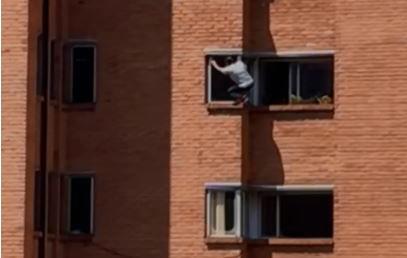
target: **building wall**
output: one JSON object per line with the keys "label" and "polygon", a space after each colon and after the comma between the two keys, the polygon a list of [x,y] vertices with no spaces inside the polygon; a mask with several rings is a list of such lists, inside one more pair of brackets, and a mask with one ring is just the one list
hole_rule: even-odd
{"label": "building wall", "polygon": [[339,1],[337,5],[337,15],[338,80],[337,97],[338,103],[335,115],[336,125],[336,161],[337,167],[334,173],[338,196],[336,215],[336,253],[341,256],[386,257],[405,257],[407,253],[407,230],[405,189],[406,175],[404,171],[406,166],[407,138],[406,124],[407,120],[406,109],[407,55],[405,34],[407,22],[406,15],[407,5],[406,1],[392,1],[390,5],[384,5],[378,2],[366,1]]}
{"label": "building wall", "polygon": [[204,244],[205,215],[204,204],[204,182],[234,182],[242,180],[255,184],[333,184],[335,168],[332,164],[335,156],[335,122],[332,118],[332,113],[306,113],[300,114],[243,112],[232,110],[227,111],[213,110],[208,111],[203,101],[204,71],[205,67],[203,48],[228,48],[239,47],[247,51],[276,51],[335,50],[335,7],[333,2],[327,1],[174,1],[174,10],[180,10],[173,15],[173,75],[173,89],[172,104],[174,113],[172,122],[171,197],[171,206],[170,257],[311,257],[323,255],[328,256],[333,255],[324,248],[313,249],[316,253],[299,254],[298,250],[289,246],[278,250],[271,249],[266,245],[250,245],[245,251],[242,245]]}
{"label": "building wall", "polygon": [[31,220],[28,219],[26,224],[26,215],[31,213],[25,209],[31,207],[30,203],[26,203],[26,187],[30,181],[26,175],[27,169],[27,157],[28,153],[27,136],[27,128],[29,124],[27,110],[27,106],[32,100],[28,99],[28,89],[27,85],[28,79],[28,52],[29,48],[28,31],[28,16],[29,10],[28,1],[24,0],[4,0],[2,4],[2,116],[2,219],[2,257],[23,257],[25,250],[29,250],[32,246],[25,246],[25,235],[26,231],[32,238],[32,228],[30,225]]}
{"label": "building wall", "polygon": [[[106,249],[67,243],[67,255],[109,256],[107,249],[126,254],[181,257],[220,257],[240,255],[240,246],[209,246],[204,243],[204,182],[239,181],[244,161],[249,163],[249,181],[253,183],[306,184],[335,184],[335,245],[333,249],[320,249],[300,254],[305,257],[324,256],[343,257],[393,255],[402,255],[405,251],[402,238],[389,231],[387,221],[394,221],[399,228],[404,229],[401,190],[404,147],[403,84],[405,77],[401,72],[404,63],[402,30],[405,5],[402,1],[393,2],[391,7],[376,6],[366,1],[218,1],[173,1],[160,5],[127,2],[113,7],[107,2],[71,1],[69,8],[69,37],[75,39],[95,39],[98,45],[99,67],[98,102],[92,111],[68,111],[67,116],[67,170],[94,170],[97,176],[96,229],[95,241]],[[294,114],[280,113],[250,113],[248,134],[242,133],[242,117],[240,112],[208,112],[204,102],[204,48],[242,48],[249,50],[295,51],[302,50],[336,50],[335,112]],[[249,257],[295,257],[300,255],[291,247],[277,249],[265,246],[250,246]],[[398,78],[391,87],[399,93],[386,102],[383,85],[390,78]],[[376,192],[383,170],[394,177],[385,184],[385,194]],[[399,48],[400,62],[390,63],[384,56]],[[383,57],[372,62],[370,52],[360,53],[369,46]],[[248,151],[241,148],[244,135],[248,136]],[[369,201],[372,194],[382,203],[376,206]],[[379,247],[378,242],[388,243],[389,249]],[[382,110],[372,112],[372,103]],[[383,155],[383,148],[393,154]],[[400,162],[392,161],[399,156]]]}
{"label": "building wall", "polygon": [[[71,0],[65,3],[65,15],[60,24],[62,39],[94,40],[98,46],[97,103],[93,106],[59,106],[51,119],[56,126],[51,143],[59,154],[57,167],[64,173],[94,171],[96,179],[95,234],[91,243],[66,238],[62,244],[64,253],[49,250],[64,257],[239,257],[406,257],[407,225],[404,193],[407,145],[406,112],[406,63],[405,36],[407,4],[402,0],[389,3],[367,1],[283,0],[229,0],[188,1],[182,0],[144,1],[125,0],[118,3],[106,0]],[[204,241],[204,182],[238,182],[245,176],[249,182],[263,184],[335,184],[334,248],[250,245],[242,255],[243,245],[207,245]],[[204,48],[242,48],[247,51],[270,51],[335,50],[335,112],[304,112],[300,114],[283,112],[243,114],[240,110],[208,110],[204,102],[205,65]],[[3,255],[22,257],[25,191],[32,192],[25,184],[27,149],[24,141],[26,133],[27,94],[27,50],[25,46],[27,19],[22,19],[3,30],[3,38],[11,38],[3,43],[3,183],[3,246]],[[3,2],[3,20],[13,19],[9,13],[27,15],[25,1]],[[21,73],[15,74],[17,64],[21,65]]]}
{"label": "building wall", "polygon": [[108,0],[94,1],[88,0],[78,1],[70,0],[67,5],[68,21],[66,39],[75,40],[90,40],[95,42],[97,47],[97,104],[84,107],[66,105],[64,109],[66,136],[64,140],[66,148],[64,171],[79,173],[92,171],[95,175],[95,234],[92,242],[84,246],[82,242],[68,240],[64,242],[65,257],[111,257],[115,254],[127,257],[168,257],[169,207],[169,166],[170,162],[171,80],[171,1],[138,1],[128,0],[116,2]]}

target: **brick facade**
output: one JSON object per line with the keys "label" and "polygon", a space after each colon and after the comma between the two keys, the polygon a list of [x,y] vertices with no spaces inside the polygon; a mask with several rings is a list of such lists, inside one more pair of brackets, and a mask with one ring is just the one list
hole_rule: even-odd
{"label": "brick facade", "polygon": [[[24,0],[10,1],[2,1],[2,122],[2,222],[2,257],[23,257],[25,248],[25,233],[28,233],[32,238],[32,232],[29,231],[30,225],[25,221],[26,215],[30,213],[26,208],[26,190],[31,188],[26,187],[30,182],[25,173],[28,160],[27,130],[29,122],[27,111],[29,101],[27,88],[28,76],[28,14],[29,12],[28,1]],[[31,207],[28,203],[27,208]]]}
{"label": "brick facade", "polygon": [[[97,100],[95,105],[80,106],[64,105],[61,101],[51,102],[49,118],[49,169],[61,173],[95,173],[95,233],[91,240],[67,237],[57,232],[48,235],[47,257],[172,257],[176,258],[205,257],[279,258],[308,257],[407,257],[407,201],[405,197],[407,141],[407,89],[407,41],[404,35],[407,27],[407,2],[400,0],[390,2],[319,0],[179,0],[141,1],[78,0],[60,1],[51,1],[51,38],[57,41],[56,80],[61,100],[63,77],[63,44],[76,40],[96,42],[97,49]],[[334,245],[245,243],[205,244],[205,209],[204,184],[210,182],[241,182],[249,184],[334,184]],[[35,120],[35,65],[35,46],[27,43],[28,1],[3,1],[3,62],[2,81],[3,219],[2,239],[4,257],[23,257],[24,229],[26,238],[26,257],[35,257],[35,240],[32,236],[33,177],[31,173],[38,164],[38,148],[33,144],[39,119]],[[280,111],[258,112],[245,109],[208,109],[205,100],[205,50],[238,48],[247,53],[258,51],[278,52],[289,51],[334,51],[335,62],[334,111]],[[40,0],[30,2],[30,43],[40,31]],[[59,230],[63,223],[57,218],[53,223]],[[58,214],[63,213],[63,208],[50,207]],[[63,201],[58,189],[53,194]],[[24,17],[16,22],[13,15]]]}

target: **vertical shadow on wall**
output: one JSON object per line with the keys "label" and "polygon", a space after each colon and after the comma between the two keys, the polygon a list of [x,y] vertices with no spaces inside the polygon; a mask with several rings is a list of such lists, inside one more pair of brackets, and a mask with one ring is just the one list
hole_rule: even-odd
{"label": "vertical shadow on wall", "polygon": [[68,154],[68,162],[75,167],[89,167],[95,171],[95,234],[91,242],[84,245],[77,243],[67,243],[64,250],[66,258],[95,257],[105,258],[120,257],[139,257],[162,258],[169,257],[170,148],[171,104],[171,51],[172,5],[171,0],[153,1],[144,1],[124,0],[120,1],[102,0],[94,1],[83,0],[70,2],[70,36],[77,38],[85,35],[96,40],[98,49],[98,102],[94,112],[73,113],[69,118]]}
{"label": "vertical shadow on wall", "polygon": [[[279,151],[272,137],[273,124],[259,123],[258,119],[254,118],[255,113],[247,112],[247,118],[242,117],[242,147],[242,154],[243,160],[248,160],[242,166],[242,176],[247,182],[264,184],[271,183],[282,183],[284,179]],[[276,52],[274,41],[270,29],[271,24],[270,13],[270,4],[275,0],[243,0],[243,53],[266,51]],[[268,168],[271,172],[265,181],[257,180],[256,175],[263,175]],[[271,157],[263,161],[258,159],[261,155]]]}
{"label": "vertical shadow on wall", "polygon": [[270,30],[271,26],[270,11],[270,4],[274,2],[274,0],[243,0],[243,51],[274,51],[276,50],[274,42],[273,37]]}
{"label": "vertical shadow on wall", "polygon": [[281,154],[279,149],[274,139],[273,133],[274,127],[274,120],[269,118],[267,115],[263,115],[251,114],[250,121],[250,171],[251,173],[250,184],[277,185],[284,184],[284,172]]}

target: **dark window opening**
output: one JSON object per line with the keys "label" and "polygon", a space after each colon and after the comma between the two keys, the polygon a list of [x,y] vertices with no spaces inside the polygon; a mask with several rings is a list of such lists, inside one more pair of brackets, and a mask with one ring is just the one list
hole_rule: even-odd
{"label": "dark window opening", "polygon": [[37,76],[36,85],[36,92],[38,96],[44,96],[44,86],[45,80],[44,75],[45,77],[44,70],[44,61],[43,36],[41,33],[37,38],[37,73],[36,78]]}
{"label": "dark window opening", "polygon": [[48,226],[47,224],[48,229],[48,233],[56,233],[58,218],[57,220],[58,199],[59,198],[58,191],[58,175],[55,173],[49,173],[48,176]]}
{"label": "dark window opening", "polygon": [[333,104],[333,58],[311,58],[295,59],[293,58],[262,60],[260,67],[260,105],[274,105],[297,104]]}
{"label": "dark window opening", "polygon": [[313,101],[317,103],[322,102],[332,102],[332,98],[333,94],[332,90],[333,80],[333,66],[332,61],[328,60],[321,60],[314,62],[308,62],[299,64],[300,76],[299,74],[300,82],[300,91],[298,94],[301,100],[306,100]]}
{"label": "dark window opening", "polygon": [[301,238],[328,238],[333,236],[333,197],[329,194],[308,194],[304,195],[280,195],[280,237]]}
{"label": "dark window opening", "polygon": [[34,197],[34,225],[35,231],[39,231],[42,232],[44,228],[44,223],[42,218],[44,217],[44,186],[44,174],[40,170],[36,170],[35,173]]}
{"label": "dark window opening", "polygon": [[261,103],[267,105],[274,105],[289,104],[289,84],[290,80],[289,78],[290,74],[289,72],[290,64],[287,62],[263,62],[260,70],[262,86],[261,97]]}
{"label": "dark window opening", "polygon": [[69,214],[69,232],[75,234],[92,234],[92,226],[93,220],[92,216],[93,202],[93,178],[91,177],[77,176],[70,179]]}
{"label": "dark window opening", "polygon": [[68,92],[68,100],[72,103],[93,103],[95,100],[95,46],[82,46],[76,45],[71,48],[71,73],[70,88]]}
{"label": "dark window opening", "polygon": [[234,203],[235,197],[235,193],[233,192],[226,192],[225,195],[225,231],[229,231],[233,230],[235,223],[235,207]]}
{"label": "dark window opening", "polygon": [[51,41],[50,66],[50,99],[54,100],[57,99],[57,87],[56,82],[57,84],[56,78],[56,74],[57,68],[56,70],[57,60],[57,45],[55,40],[53,40]]}
{"label": "dark window opening", "polygon": [[276,211],[277,213],[276,204],[276,196],[270,195],[266,195],[261,198],[261,234],[263,236],[276,236]]}
{"label": "dark window opening", "polygon": [[[209,93],[207,93],[211,95],[209,97],[210,101],[232,101],[234,98],[228,93],[228,89],[236,84],[234,81],[232,81],[228,75],[223,74],[214,68],[212,65],[208,64],[208,69],[210,69],[211,78],[207,79],[210,80],[209,84],[211,88]],[[211,58],[217,62],[219,66],[224,67],[225,65],[225,58],[228,56],[223,56],[219,57],[213,57]]]}

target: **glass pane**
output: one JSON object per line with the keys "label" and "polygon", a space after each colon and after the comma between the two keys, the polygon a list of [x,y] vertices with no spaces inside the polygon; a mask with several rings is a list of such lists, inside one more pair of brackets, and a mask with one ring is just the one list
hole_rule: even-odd
{"label": "glass pane", "polygon": [[94,88],[94,47],[73,47],[73,76],[72,80],[73,92],[72,101],[75,103],[86,103],[93,102]]}
{"label": "glass pane", "polygon": [[225,231],[231,231],[234,229],[235,221],[235,193],[233,192],[226,192],[225,195]]}
{"label": "glass pane", "polygon": [[44,96],[44,86],[45,80],[44,75],[44,55],[43,42],[44,44],[43,36],[41,33],[37,38],[37,69],[36,92],[38,96]]}
{"label": "glass pane", "polygon": [[264,236],[276,236],[276,196],[268,195],[266,195],[261,198],[261,235]]}
{"label": "glass pane", "polygon": [[91,200],[92,196],[91,192],[92,178],[88,177],[75,177],[71,178],[70,199],[70,229],[71,233],[91,233]]}
{"label": "glass pane", "polygon": [[281,104],[289,104],[288,94],[289,96],[289,70],[290,64],[287,62],[273,62],[269,61],[267,62],[262,62],[260,68],[261,86],[262,84],[261,95],[262,95],[261,102],[262,105]]}
{"label": "glass pane", "polygon": [[43,219],[44,215],[44,189],[45,191],[44,184],[44,173],[38,170],[36,171],[35,172],[35,178],[34,199],[34,227],[36,231],[43,231],[44,227]]}
{"label": "glass pane", "polygon": [[328,104],[332,103],[333,91],[333,61],[329,59],[325,60],[321,60],[314,62],[308,62],[300,64],[300,95],[302,103],[323,103]]}
{"label": "glass pane", "polygon": [[333,225],[333,199],[332,194],[309,194],[305,195],[280,195],[280,237],[305,238],[315,238],[332,237]]}

